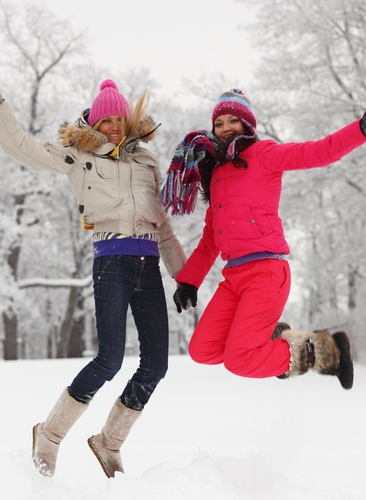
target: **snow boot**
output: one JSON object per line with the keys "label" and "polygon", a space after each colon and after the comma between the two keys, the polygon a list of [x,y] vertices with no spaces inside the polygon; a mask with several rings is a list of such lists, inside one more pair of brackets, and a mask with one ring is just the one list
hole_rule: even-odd
{"label": "snow boot", "polygon": [[38,471],[43,475],[49,477],[53,476],[55,470],[57,457],[60,443],[70,429],[88,407],[88,404],[84,404],[77,401],[69,395],[67,387],[62,393],[48,416],[45,422],[39,423],[33,427],[33,446],[32,453],[33,461]]}
{"label": "snow boot", "polygon": [[120,452],[121,447],[128,435],[132,427],[142,412],[128,408],[121,401],[118,397],[111,410],[104,426],[99,434],[92,436],[88,439],[88,444],[100,463],[104,471],[108,478],[114,477],[115,472],[124,472]]}
{"label": "snow boot", "polygon": [[289,343],[291,354],[291,364],[290,369],[287,373],[288,376],[294,376],[304,374],[310,369],[320,374],[337,376],[343,388],[347,389],[351,389],[353,385],[353,363],[350,351],[350,346],[349,339],[346,332],[336,332],[332,336],[328,330],[319,330],[309,333],[292,330],[286,330],[282,332],[281,337]]}

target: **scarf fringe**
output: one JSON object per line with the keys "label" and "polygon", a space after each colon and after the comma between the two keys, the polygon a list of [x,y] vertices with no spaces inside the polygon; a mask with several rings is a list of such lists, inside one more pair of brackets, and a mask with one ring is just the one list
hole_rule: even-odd
{"label": "scarf fringe", "polygon": [[163,208],[171,208],[171,212],[172,216],[189,214],[193,213],[196,207],[198,195],[200,178],[198,171],[192,171],[190,175],[184,175],[185,178],[183,182],[181,172],[177,170],[170,170],[164,180],[161,190],[160,198]]}

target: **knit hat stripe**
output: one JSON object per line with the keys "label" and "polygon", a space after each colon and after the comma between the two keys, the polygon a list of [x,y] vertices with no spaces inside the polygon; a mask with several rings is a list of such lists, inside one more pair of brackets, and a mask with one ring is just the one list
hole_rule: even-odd
{"label": "knit hat stripe", "polygon": [[242,105],[246,106],[249,110],[253,112],[253,109],[251,105],[247,99],[243,98],[241,98],[241,99],[234,96],[232,97],[223,97],[221,100],[222,104],[224,102],[234,102],[240,105]]}

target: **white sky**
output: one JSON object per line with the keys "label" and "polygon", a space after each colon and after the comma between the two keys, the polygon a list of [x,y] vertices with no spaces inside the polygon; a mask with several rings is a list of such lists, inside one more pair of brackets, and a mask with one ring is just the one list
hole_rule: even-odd
{"label": "white sky", "polygon": [[146,67],[150,69],[152,77],[173,95],[182,85],[182,77],[199,80],[203,73],[224,72],[228,77],[240,82],[241,88],[246,88],[251,74],[251,64],[254,59],[249,34],[238,26],[250,23],[254,18],[254,10],[235,0],[111,0],[107,1],[75,0],[47,0],[46,6],[58,16],[69,21],[77,32],[84,31],[89,37],[95,62],[100,66],[113,69],[117,64],[120,68]]}

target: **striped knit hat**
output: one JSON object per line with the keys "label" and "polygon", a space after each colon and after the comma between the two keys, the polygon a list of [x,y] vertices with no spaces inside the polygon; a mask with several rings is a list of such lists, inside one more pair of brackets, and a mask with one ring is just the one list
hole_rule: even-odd
{"label": "striped knit hat", "polygon": [[255,136],[257,123],[250,101],[246,98],[241,90],[237,89],[233,89],[222,94],[219,98],[212,112],[212,125],[214,128],[214,122],[218,116],[226,114],[231,114],[238,117],[243,124],[248,127],[252,135]]}
{"label": "striped knit hat", "polygon": [[119,91],[117,86],[114,81],[107,79],[102,82],[100,86],[100,92],[93,101],[88,118],[89,125],[92,127],[102,118],[112,115],[127,117],[129,110],[129,105],[126,99]]}

